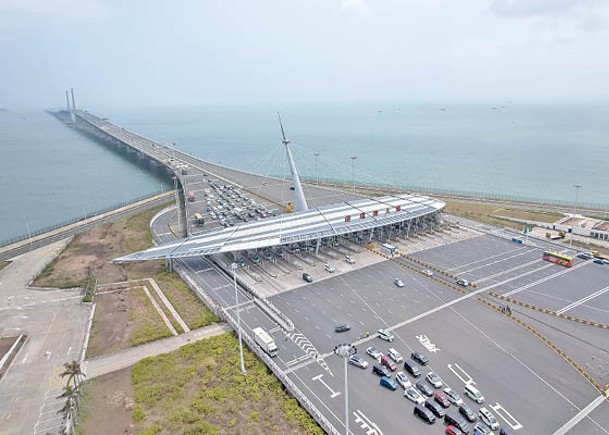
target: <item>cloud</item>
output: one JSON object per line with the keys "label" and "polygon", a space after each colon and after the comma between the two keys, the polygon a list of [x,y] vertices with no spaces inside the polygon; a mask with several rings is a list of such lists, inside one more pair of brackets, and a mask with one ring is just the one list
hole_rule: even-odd
{"label": "cloud", "polygon": [[361,16],[368,16],[369,12],[370,12],[369,7],[365,0],[342,0],[342,7],[350,10]]}

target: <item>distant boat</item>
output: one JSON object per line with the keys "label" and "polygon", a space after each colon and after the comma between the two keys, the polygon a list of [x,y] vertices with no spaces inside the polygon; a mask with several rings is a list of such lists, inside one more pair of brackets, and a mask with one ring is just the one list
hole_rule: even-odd
{"label": "distant boat", "polygon": [[381,113],[384,111],[382,110],[377,110],[377,113]]}
{"label": "distant boat", "polygon": [[438,109],[441,111],[446,111],[446,108],[443,107],[443,108]]}
{"label": "distant boat", "polygon": [[496,107],[492,107],[492,110],[496,110],[498,108]]}

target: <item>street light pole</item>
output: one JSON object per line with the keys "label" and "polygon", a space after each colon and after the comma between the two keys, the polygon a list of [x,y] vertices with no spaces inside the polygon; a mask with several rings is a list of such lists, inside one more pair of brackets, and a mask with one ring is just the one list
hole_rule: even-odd
{"label": "street light pole", "polygon": [[[582,186],[581,184],[574,184],[573,186],[575,189],[575,200],[573,217],[573,221],[575,224],[575,218],[577,210],[578,200],[578,193]],[[570,240],[570,246],[572,246],[572,243],[574,235],[574,223],[572,227],[572,232]]]}
{"label": "street light pole", "polygon": [[349,435],[349,413],[348,390],[348,361],[349,357],[353,355],[357,352],[356,348],[353,345],[346,343],[340,344],[335,347],[334,352],[339,357],[343,358],[344,362],[344,378],[345,400],[345,435]]}
{"label": "street light pole", "polygon": [[236,272],[238,267],[237,263],[232,263],[231,268],[233,272],[234,282],[235,296],[235,300],[237,315],[237,324],[239,344],[240,358],[241,370],[244,376],[246,375],[246,370],[244,364],[241,329],[240,316],[240,312],[238,300],[238,294],[236,280]]}
{"label": "street light pole", "polygon": [[355,161],[357,158],[357,156],[351,156],[352,162],[352,180],[353,190],[353,194],[355,194]]}
{"label": "street light pole", "polygon": [[316,158],[315,162],[316,166],[316,185],[319,186],[319,182],[318,167],[318,158],[320,155],[320,153],[314,153],[315,158]]}
{"label": "street light pole", "polygon": [[177,215],[178,227],[180,231],[182,229],[181,220],[180,204],[179,200],[178,185],[178,178],[176,173],[172,178],[173,178],[174,182],[174,186],[176,205]]}

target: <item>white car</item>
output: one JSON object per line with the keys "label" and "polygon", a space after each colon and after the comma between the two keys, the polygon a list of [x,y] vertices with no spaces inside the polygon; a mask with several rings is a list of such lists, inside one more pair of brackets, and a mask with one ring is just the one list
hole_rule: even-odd
{"label": "white car", "polygon": [[482,422],[483,422],[493,430],[497,430],[500,426],[498,422],[494,416],[487,408],[484,407],[479,410],[479,416]]}
{"label": "white car", "polygon": [[464,279],[458,279],[457,282],[457,284],[464,287],[468,287],[469,285],[469,284],[468,280]]}
{"label": "white car", "polygon": [[408,387],[410,388],[405,389],[404,395],[406,398],[414,403],[418,404],[422,404],[426,401],[425,400],[421,394],[414,388],[412,387]]}
{"label": "white car", "polygon": [[405,389],[411,388],[413,386],[412,385],[409,379],[405,373],[399,370],[396,374],[396,381]]}
{"label": "white car", "polygon": [[350,255],[346,255],[345,257],[345,261],[349,264],[354,264],[355,262],[355,261]]}
{"label": "white car", "polygon": [[394,348],[390,348],[388,351],[388,355],[391,359],[397,363],[401,363],[405,360],[404,359],[400,353],[396,350]]}
{"label": "white car", "polygon": [[462,405],[464,403],[462,399],[455,391],[448,387],[445,387],[443,391],[447,397],[448,400],[454,405],[458,407]]}
{"label": "white car", "polygon": [[433,271],[432,271],[428,269],[425,269],[421,271],[423,274],[430,277],[434,275]]}
{"label": "white car", "polygon": [[369,347],[366,349],[366,353],[374,359],[378,361],[380,361],[380,359],[383,355],[381,351],[373,347]]}
{"label": "white car", "polygon": [[402,280],[398,278],[396,278],[394,279],[394,283],[397,287],[401,288],[404,287],[404,284]]}
{"label": "white car", "polygon": [[435,388],[442,388],[443,384],[440,378],[434,372],[430,371],[426,376],[426,380]]}
{"label": "white car", "polygon": [[389,329],[380,329],[378,330],[379,338],[381,338],[383,340],[390,342],[391,342],[394,340],[394,336]]}
{"label": "white car", "polygon": [[330,273],[334,273],[335,272],[335,268],[330,264],[328,263],[324,265],[324,269],[328,272]]}

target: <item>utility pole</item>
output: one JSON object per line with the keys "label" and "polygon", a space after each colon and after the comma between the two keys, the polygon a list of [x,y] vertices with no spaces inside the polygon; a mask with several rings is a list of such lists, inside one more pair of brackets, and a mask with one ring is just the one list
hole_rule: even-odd
{"label": "utility pole", "polygon": [[174,186],[176,205],[178,225],[178,226],[180,230],[182,229],[181,220],[181,210],[179,198],[178,187],[178,179],[177,174],[172,177],[174,181]]}
{"label": "utility pole", "polygon": [[349,413],[348,390],[348,359],[357,352],[356,348],[353,345],[346,343],[340,344],[335,347],[334,352],[339,357],[343,358],[344,362],[344,383],[345,395],[344,393],[345,401],[345,435],[349,435]]}
{"label": "utility pole", "polygon": [[351,156],[352,162],[352,180],[353,190],[353,194],[355,194],[355,161],[357,158],[357,156]]}
{"label": "utility pole", "polygon": [[237,324],[239,344],[241,370],[244,376],[246,375],[246,370],[244,364],[243,352],[242,343],[242,336],[240,318],[240,311],[238,299],[238,293],[236,279],[236,272],[238,267],[237,263],[232,263],[231,268],[233,272],[234,281],[235,297],[235,303],[237,315]]}
{"label": "utility pole", "polygon": [[573,220],[574,224],[572,226],[572,232],[570,240],[570,246],[572,246],[572,242],[575,234],[574,233],[575,217],[577,212],[578,198],[578,194],[579,190],[583,187],[581,184],[574,184],[573,186],[575,189],[575,202],[574,207]]}
{"label": "utility pole", "polygon": [[314,153],[315,158],[316,158],[315,162],[316,166],[316,185],[319,186],[319,181],[318,164],[318,158],[320,155],[320,153]]}

